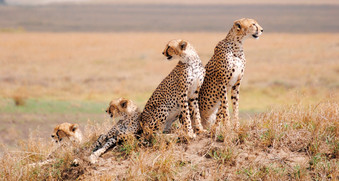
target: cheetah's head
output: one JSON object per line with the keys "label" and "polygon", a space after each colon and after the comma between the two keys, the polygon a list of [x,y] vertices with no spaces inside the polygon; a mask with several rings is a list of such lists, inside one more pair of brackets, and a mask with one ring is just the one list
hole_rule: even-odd
{"label": "cheetah's head", "polygon": [[172,58],[176,58],[184,56],[186,51],[192,49],[190,45],[187,41],[179,39],[175,39],[177,40],[172,40],[168,42],[162,54],[167,57],[167,60],[172,60]]}
{"label": "cheetah's head", "polygon": [[82,133],[80,129],[78,124],[76,124],[66,123],[68,122],[57,125],[55,128],[51,136],[53,140],[57,143],[58,143],[66,139],[80,143],[82,140]]}
{"label": "cheetah's head", "polygon": [[258,39],[261,34],[262,34],[263,30],[263,28],[258,24],[256,20],[253,19],[243,18],[242,19],[236,20],[232,28],[235,29],[235,33],[239,36],[242,36],[247,37],[251,36],[256,39]]}
{"label": "cheetah's head", "polygon": [[110,102],[108,107],[106,110],[106,111],[112,118],[114,117],[118,117],[127,116],[132,114],[138,111],[138,107],[137,106],[133,101],[123,98],[117,98],[119,99],[115,99]]}

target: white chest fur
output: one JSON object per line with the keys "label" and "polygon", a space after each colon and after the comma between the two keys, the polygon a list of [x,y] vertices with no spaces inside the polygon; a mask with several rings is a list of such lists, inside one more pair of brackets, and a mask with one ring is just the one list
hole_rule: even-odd
{"label": "white chest fur", "polygon": [[229,88],[233,86],[237,83],[237,81],[241,79],[243,72],[244,66],[241,60],[240,59],[235,57],[233,63],[232,61],[232,66],[234,70],[234,72],[232,72],[232,75],[230,80],[229,81],[228,86]]}
{"label": "white chest fur", "polygon": [[199,82],[202,76],[203,76],[203,72],[202,71],[198,65],[197,65],[190,67],[188,73],[188,80],[192,82],[190,87],[189,88],[188,96],[189,98],[193,98],[194,93],[197,89],[198,85],[199,87]]}

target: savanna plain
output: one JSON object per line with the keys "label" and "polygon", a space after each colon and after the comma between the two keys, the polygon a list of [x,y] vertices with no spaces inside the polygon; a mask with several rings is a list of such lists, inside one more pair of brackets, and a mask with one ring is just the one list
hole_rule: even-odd
{"label": "savanna plain", "polygon": [[[167,61],[161,53],[169,40],[179,38],[189,41],[197,50],[204,65],[208,62],[218,41],[226,37],[226,32],[161,33],[40,33],[13,31],[0,32],[0,164],[0,180],[115,180],[244,180],[339,180],[339,168],[339,37],[339,33],[311,33],[307,34],[295,33],[264,33],[259,40],[245,39],[244,46],[247,62],[245,74],[240,93],[240,110],[241,124],[239,130],[223,130],[214,138],[202,134],[194,140],[185,140],[181,134],[180,123],[175,124],[178,136],[167,136],[163,134],[157,134],[150,140],[131,138],[104,154],[96,165],[89,164],[85,159],[90,153],[90,147],[99,135],[107,132],[114,123],[104,111],[112,98],[123,97],[131,99],[142,109],[147,100],[160,82],[173,68],[178,61]],[[84,143],[59,149],[53,156],[55,161],[41,166],[30,166],[34,163],[46,160],[55,147],[49,138],[54,126],[63,122],[79,123],[85,138]],[[80,160],[79,166],[71,164],[74,159]]]}

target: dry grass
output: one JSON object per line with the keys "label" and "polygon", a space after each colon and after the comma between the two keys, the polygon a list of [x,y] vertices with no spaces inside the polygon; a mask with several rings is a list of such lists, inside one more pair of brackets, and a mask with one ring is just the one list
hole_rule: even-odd
{"label": "dry grass", "polygon": [[[187,180],[196,179],[219,180],[217,179],[242,180],[316,180],[339,179],[338,165],[339,149],[339,132],[338,128],[339,110],[338,103],[328,101],[310,106],[300,104],[284,107],[260,114],[241,124],[239,131],[231,131],[221,136],[225,138],[223,142],[201,135],[195,140],[185,143],[179,141],[176,137],[160,134],[156,135],[150,140],[130,138],[122,144],[109,151],[100,158],[98,164],[90,165],[85,159],[90,153],[90,146],[98,135],[107,131],[107,127],[112,123],[106,121],[103,126],[90,121],[86,126],[84,132],[86,136],[85,142],[77,147],[68,147],[61,149],[52,156],[56,159],[51,163],[40,167],[30,167],[29,164],[38,162],[47,158],[53,147],[49,143],[32,138],[23,142],[20,150],[15,152],[8,151],[1,157],[0,178],[7,180],[41,180],[82,179],[89,180],[93,179],[108,180],[114,179],[139,180]],[[76,158],[80,160],[80,166],[72,166],[71,161]]]}

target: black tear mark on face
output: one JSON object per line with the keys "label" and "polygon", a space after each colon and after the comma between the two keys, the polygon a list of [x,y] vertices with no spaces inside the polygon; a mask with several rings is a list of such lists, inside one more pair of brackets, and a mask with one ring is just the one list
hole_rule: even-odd
{"label": "black tear mark on face", "polygon": [[[56,135],[57,138],[55,142],[57,143],[63,139],[59,137],[59,131],[60,131],[59,129],[56,133]],[[55,136],[53,135],[52,135],[53,139]]]}
{"label": "black tear mark on face", "polygon": [[256,30],[254,34],[252,34],[252,37],[256,39],[260,36],[258,34],[259,32],[258,33],[259,29],[258,27],[254,22],[252,25],[254,26]]}
{"label": "black tear mark on face", "polygon": [[167,60],[171,60],[172,58],[171,54],[170,56],[168,52],[168,51],[170,47],[171,46],[168,46],[165,52],[165,56],[167,57]]}
{"label": "black tear mark on face", "polygon": [[111,110],[112,106],[111,104],[106,111],[110,116],[111,117],[113,117],[113,114]]}
{"label": "black tear mark on face", "polygon": [[257,27],[255,23],[253,23],[253,25],[256,29],[257,34],[258,32],[258,25]]}

